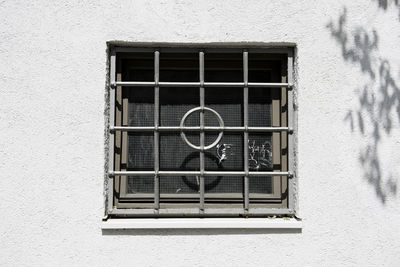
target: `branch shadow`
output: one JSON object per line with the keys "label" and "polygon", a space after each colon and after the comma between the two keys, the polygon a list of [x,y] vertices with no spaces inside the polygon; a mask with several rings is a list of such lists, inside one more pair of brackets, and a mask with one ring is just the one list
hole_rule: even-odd
{"label": "branch shadow", "polygon": [[400,4],[399,6],[400,1],[398,0],[372,0],[372,1],[377,3],[378,7],[379,8],[385,10],[383,11],[387,11],[391,6],[393,6],[398,9],[399,15],[399,22],[400,20]]}
{"label": "branch shadow", "polygon": [[[382,144],[382,137],[391,135],[394,123],[392,114],[396,114],[398,122],[400,122],[400,90],[399,85],[392,72],[389,60],[377,56],[379,40],[378,32],[374,29],[369,30],[364,27],[358,27],[353,31],[348,31],[347,27],[347,10],[344,8],[337,21],[338,22],[330,21],[326,26],[332,37],[340,47],[343,59],[359,67],[360,71],[368,75],[369,79],[359,91],[357,97],[359,101],[359,107],[348,110],[344,117],[344,121],[349,124],[351,132],[358,130],[362,137],[371,136],[373,141],[363,147],[360,151],[358,159],[364,173],[363,175],[365,180],[374,187],[377,196],[382,203],[386,203],[388,195],[397,195],[397,180],[391,173],[385,177],[382,168],[382,160],[378,154]],[[380,1],[383,6],[386,2],[386,9],[388,1]]]}

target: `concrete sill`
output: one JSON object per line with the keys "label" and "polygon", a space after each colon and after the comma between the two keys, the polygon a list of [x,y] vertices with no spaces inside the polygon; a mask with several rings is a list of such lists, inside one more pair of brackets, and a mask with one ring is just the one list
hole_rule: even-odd
{"label": "concrete sill", "polygon": [[302,229],[302,221],[294,218],[252,218],[248,219],[240,218],[184,218],[180,219],[174,218],[146,219],[109,219],[106,221],[102,222],[101,228],[104,230],[119,229]]}

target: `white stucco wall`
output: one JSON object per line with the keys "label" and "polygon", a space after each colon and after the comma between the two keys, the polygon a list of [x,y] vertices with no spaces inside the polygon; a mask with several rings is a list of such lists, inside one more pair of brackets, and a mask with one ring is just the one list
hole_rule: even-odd
{"label": "white stucco wall", "polygon": [[[104,266],[112,264],[125,266],[258,265],[329,265],[395,266],[400,264],[400,52],[400,31],[399,8],[389,2],[386,8],[373,1],[136,1],[0,1],[0,226],[0,266],[48,266],[61,265]],[[106,41],[121,40],[133,42],[292,42],[297,44],[298,89],[298,132],[299,216],[303,219],[304,227],[301,232],[276,230],[208,230],[100,231],[103,213],[104,147],[104,100],[106,76]],[[344,27],[339,31],[339,16]]]}

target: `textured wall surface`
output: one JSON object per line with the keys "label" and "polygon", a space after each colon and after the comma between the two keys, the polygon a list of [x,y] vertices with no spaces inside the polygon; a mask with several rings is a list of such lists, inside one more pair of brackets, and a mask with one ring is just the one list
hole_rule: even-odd
{"label": "textured wall surface", "polygon": [[[0,1],[0,204],[2,215],[0,221],[0,266],[109,265],[118,263],[126,266],[257,265],[376,265],[397,266],[400,262],[400,52],[400,9],[389,1],[171,1]],[[216,230],[100,231],[103,210],[105,91],[106,73],[106,41],[112,40],[135,42],[292,42],[297,44],[298,96],[298,131],[299,214],[305,225],[301,232],[282,231]]]}

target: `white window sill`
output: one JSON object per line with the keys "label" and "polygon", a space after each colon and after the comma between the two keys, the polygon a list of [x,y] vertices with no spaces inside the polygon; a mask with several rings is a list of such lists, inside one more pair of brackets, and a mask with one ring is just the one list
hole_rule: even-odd
{"label": "white window sill", "polygon": [[302,221],[294,218],[251,218],[247,219],[241,218],[183,218],[181,219],[162,218],[158,219],[109,219],[106,221],[102,222],[101,228],[104,230],[119,229],[302,229]]}

